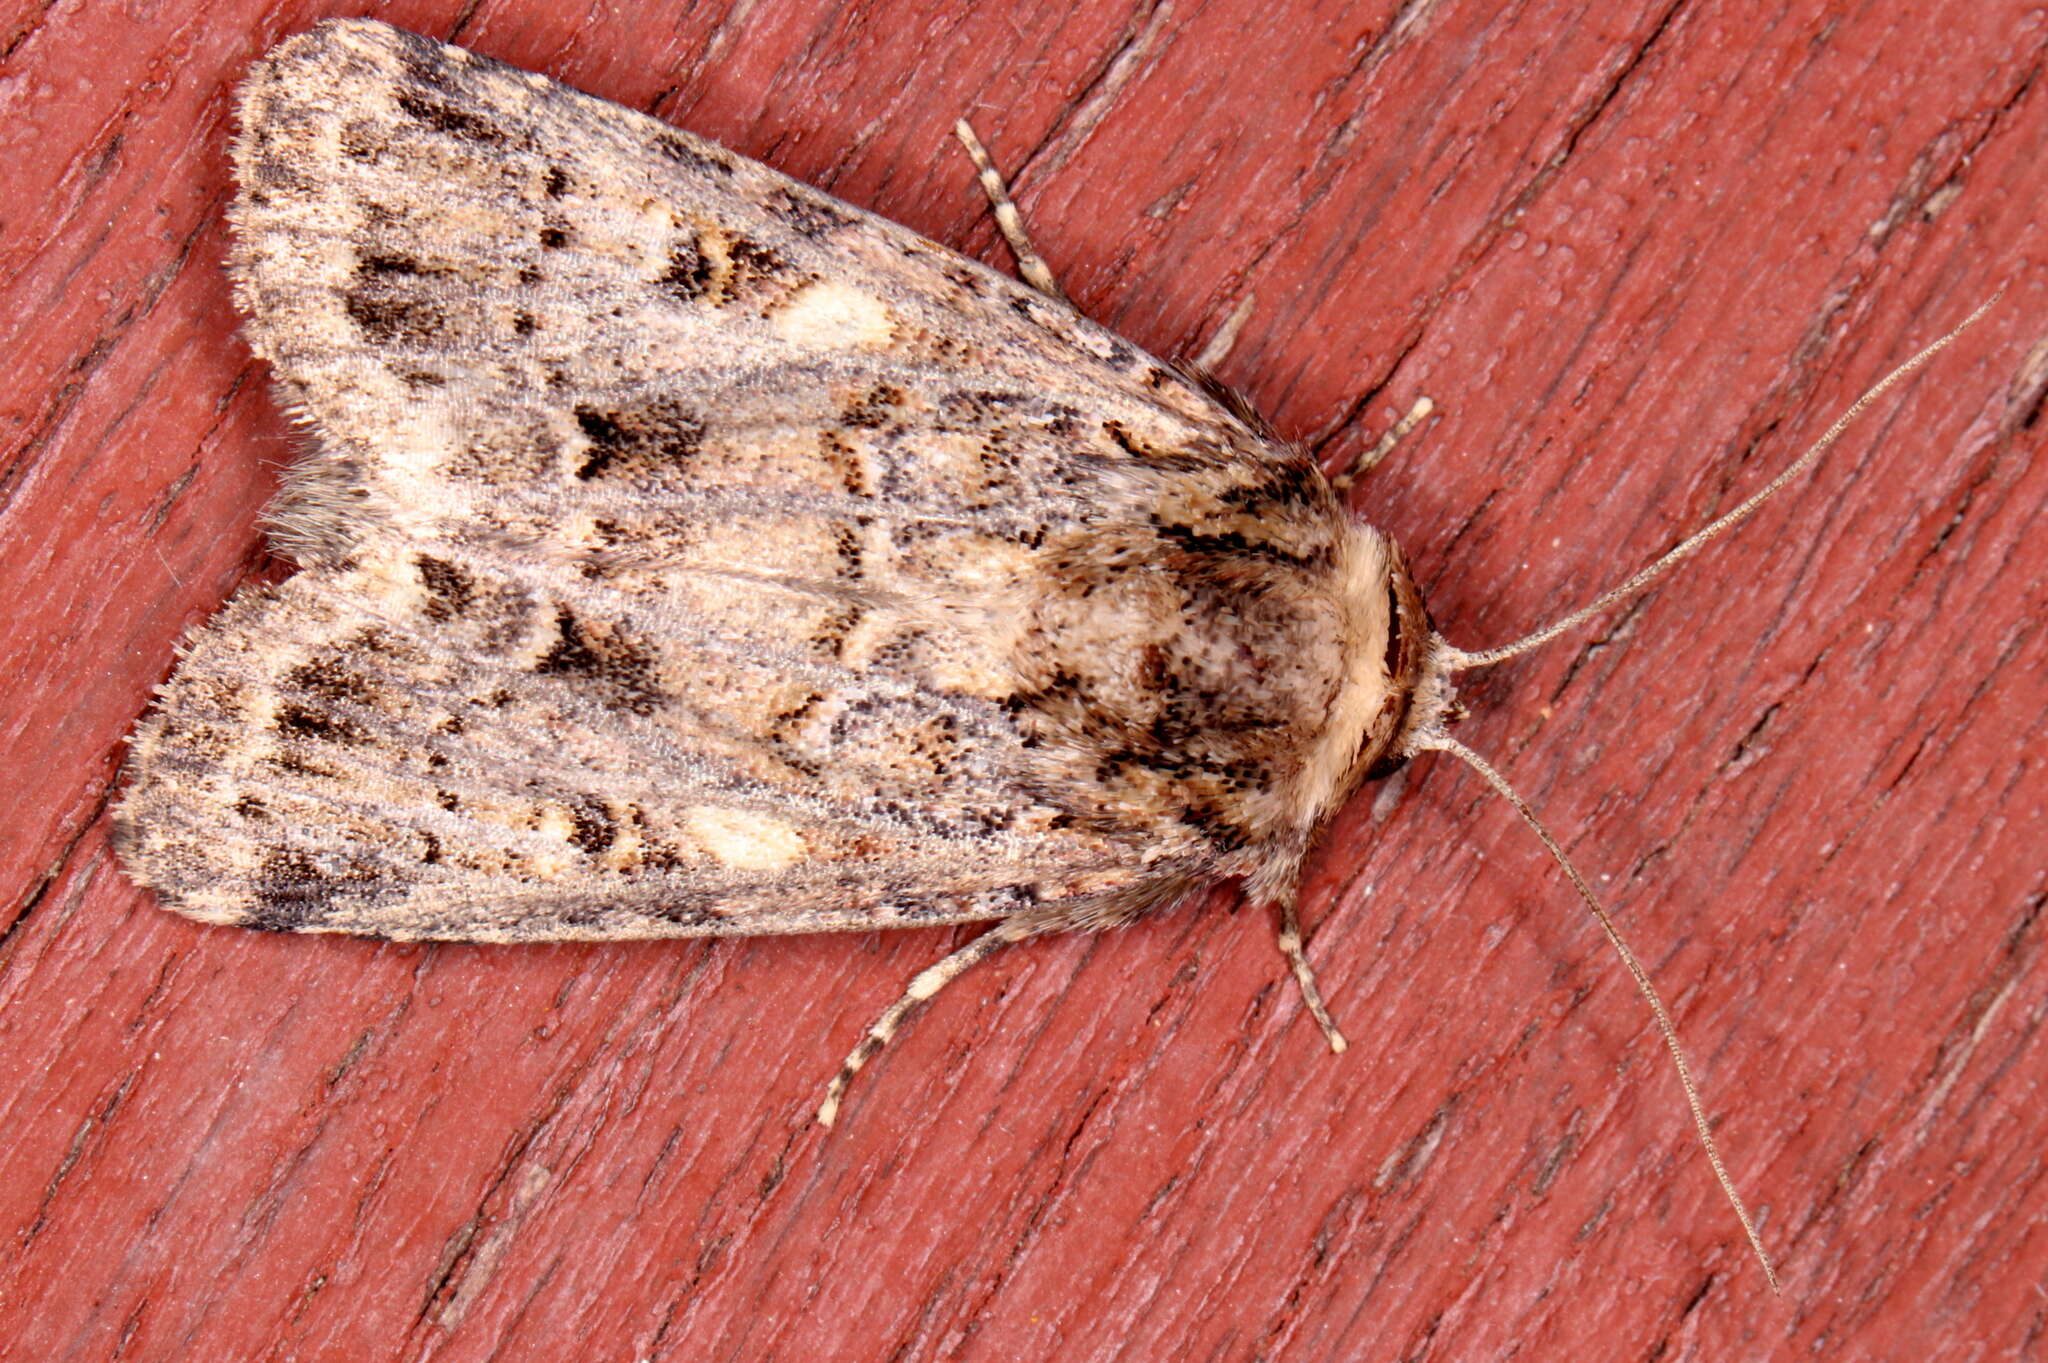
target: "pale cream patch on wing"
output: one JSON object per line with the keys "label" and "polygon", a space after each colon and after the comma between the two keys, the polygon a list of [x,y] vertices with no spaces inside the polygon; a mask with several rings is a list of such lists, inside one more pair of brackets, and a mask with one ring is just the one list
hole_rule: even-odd
{"label": "pale cream patch on wing", "polygon": [[684,829],[702,849],[726,867],[742,870],[778,870],[793,864],[805,854],[805,845],[798,831],[781,820],[757,812],[714,806],[694,806],[685,814]]}
{"label": "pale cream patch on wing", "polygon": [[886,304],[872,294],[844,282],[825,280],[807,285],[793,294],[774,316],[774,328],[781,339],[795,346],[836,349],[887,344],[894,336],[895,318]]}
{"label": "pale cream patch on wing", "polygon": [[556,845],[526,858],[530,872],[544,879],[553,880],[569,872],[575,864],[575,858],[570,850],[570,841],[575,832],[575,823],[568,810],[552,803],[539,806],[534,823],[534,830]]}

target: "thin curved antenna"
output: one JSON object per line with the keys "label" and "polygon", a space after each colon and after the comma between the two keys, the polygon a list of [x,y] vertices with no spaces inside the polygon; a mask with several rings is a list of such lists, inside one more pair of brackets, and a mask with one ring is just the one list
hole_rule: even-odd
{"label": "thin curved antenna", "polygon": [[1445,664],[1452,672],[1487,666],[1528,651],[1572,629],[1615,604],[1643,590],[1672,567],[1753,513],[1762,503],[1807,469],[1873,401],[1926,363],[1979,320],[2002,298],[2002,288],[1957,326],[1893,370],[1855,402],[1794,463],[1730,511],[1703,527],[1621,584],[1599,596],[1590,603],[1510,644],[1482,651],[1468,652],[1447,646]]}
{"label": "thin curved antenna", "polygon": [[1464,760],[1518,812],[1563,869],[1624,963],[1651,1010],[1674,1063],[1701,1144],[1715,1176],[1739,1220],[1774,1294],[1781,1291],[1775,1268],[1721,1158],[1688,1063],[1667,1010],[1646,971],[1581,874],[1521,796],[1483,757],[1439,729],[1418,736],[1417,747],[1443,751]]}

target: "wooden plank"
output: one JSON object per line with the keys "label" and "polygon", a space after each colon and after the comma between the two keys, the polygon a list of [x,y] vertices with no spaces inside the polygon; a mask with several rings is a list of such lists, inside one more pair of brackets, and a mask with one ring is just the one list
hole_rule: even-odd
{"label": "wooden plank", "polygon": [[5,828],[0,830],[0,1333],[24,1358],[1293,1358],[2026,1356],[2044,1336],[2043,790],[2035,751],[2043,705],[2048,280],[2034,230],[2048,187],[2043,15],[2009,0],[1879,4],[1311,4],[647,5],[629,13],[416,2],[388,17],[672,119],[988,259],[1004,259],[947,126],[965,111],[1009,170],[1045,253],[1083,308],[1159,354],[1192,353],[1242,319],[1220,373],[1336,468],[1424,392],[1444,409],[1353,497],[1410,554],[1443,632],[1470,647],[1507,639],[1615,580],[1778,469],[1876,377],[2005,286],[1996,312],[1856,428],[1813,474],[1665,588],[1566,642],[1471,679],[1465,739],[1495,758],[1595,877],[1673,1004],[1733,1168],[1787,1277],[1771,1299],[1711,1181],[1643,1007],[1538,846],[1473,775],[1436,760],[1353,802],[1332,827],[1304,886],[1313,957],[1355,1049],[1332,1059],[1302,1015],[1259,912],[1224,888],[1149,926],[1018,949],[957,984],[857,1083],[839,1130],[808,1123],[824,1079],[869,1018],[954,939],[945,933],[630,947],[422,948],[203,929],[161,913],[119,875],[104,834],[124,736],[185,630],[262,563],[254,516],[296,440],[239,341],[221,270],[227,93],[255,53],[317,17],[312,7],[231,1],[141,23],[116,6],[24,11],[6,32],[0,501]]}

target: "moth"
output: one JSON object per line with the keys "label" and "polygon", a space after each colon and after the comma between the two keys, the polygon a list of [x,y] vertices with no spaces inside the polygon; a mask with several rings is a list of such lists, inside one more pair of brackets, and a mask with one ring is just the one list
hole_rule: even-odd
{"label": "moth", "polygon": [[[1831,434],[1758,496],[1585,609],[1507,649],[1463,653],[1437,634],[1398,547],[1346,511],[1317,464],[1203,372],[1160,362],[1076,312],[1036,256],[989,160],[962,126],[1025,283],[685,132],[485,58],[371,21],[345,19],[288,39],[261,60],[240,90],[230,271],[251,346],[312,441],[266,513],[273,546],[302,570],[280,584],[247,586],[195,634],[134,735],[115,843],[130,874],[181,914],[260,929],[479,942],[763,935],[987,922],[994,926],[919,975],[846,1060],[818,1116],[830,1124],[847,1081],[916,1005],[999,947],[1047,932],[1111,928],[1162,911],[1221,876],[1280,911],[1280,943],[1314,1015],[1341,1048],[1302,951],[1292,886],[1321,826],[1359,785],[1430,749],[1461,755],[1528,816],[1499,774],[1452,738],[1455,674],[1529,648],[1644,586],[1810,463]],[[1615,937],[1673,1048],[1677,1042],[1644,973]]]}

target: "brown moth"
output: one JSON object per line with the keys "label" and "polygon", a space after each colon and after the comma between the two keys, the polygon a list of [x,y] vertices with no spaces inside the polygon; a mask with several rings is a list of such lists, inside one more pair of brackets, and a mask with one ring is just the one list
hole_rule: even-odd
{"label": "brown moth", "polygon": [[[1292,887],[1321,826],[1360,784],[1431,748],[1456,752],[1528,814],[1497,773],[1451,738],[1454,674],[1533,646],[1644,586],[1809,464],[1840,426],[1757,496],[1588,608],[1510,648],[1466,654],[1437,635],[1396,545],[1345,511],[1315,462],[1203,373],[1159,362],[1073,311],[1034,254],[987,158],[962,126],[1026,284],[668,125],[484,58],[367,20],[330,21],[273,49],[240,89],[231,271],[250,343],[314,442],[267,512],[274,546],[303,570],[281,584],[248,586],[196,633],[135,734],[116,840],[128,872],[175,910],[209,922],[388,938],[504,942],[803,933],[988,921],[997,925],[919,976],[846,1061],[819,1115],[829,1125],[846,1082],[916,1004],[1002,945],[1048,931],[1109,928],[1166,908],[1220,876],[1282,912],[1281,945],[1332,1044],[1341,1047],[1300,949]],[[1676,1038],[1639,965],[1615,937],[1673,1050]]]}

